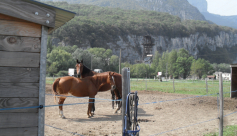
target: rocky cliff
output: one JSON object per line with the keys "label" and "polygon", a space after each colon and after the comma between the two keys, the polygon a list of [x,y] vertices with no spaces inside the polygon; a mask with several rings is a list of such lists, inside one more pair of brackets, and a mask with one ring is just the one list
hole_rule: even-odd
{"label": "rocky cliff", "polygon": [[[237,46],[237,34],[222,32],[219,33],[219,34],[213,37],[209,37],[205,34],[203,33],[199,33],[193,34],[188,37],[181,37],[171,38],[162,36],[154,35],[150,35],[152,40],[153,45],[152,50],[152,54],[154,55],[156,51],[162,53],[166,51],[177,50],[183,48],[189,51],[189,53],[195,57],[196,58],[202,57],[203,56],[199,56],[202,51],[203,50],[207,51],[207,49],[211,52],[211,51],[216,52],[217,48],[229,50],[232,48],[236,48]],[[150,57],[143,56],[144,52],[144,36],[128,35],[127,35],[126,39],[119,37],[119,40],[113,42],[109,42],[107,43],[108,47],[112,50],[115,55],[119,56],[120,50],[121,48],[122,52],[122,60],[123,62],[127,61],[131,63],[135,63],[138,61],[149,61]],[[87,48],[91,47],[90,42],[85,42],[87,43],[82,44],[82,48],[88,47]],[[233,59],[232,57],[232,62],[235,62],[237,59],[236,60],[237,55],[235,55]],[[222,55],[220,52],[220,57],[224,57]],[[210,56],[208,57],[212,57],[214,56]],[[208,52],[207,54],[204,55],[208,55]]]}
{"label": "rocky cliff", "polygon": [[197,8],[199,8],[197,9],[201,12],[208,12],[207,9],[207,1],[205,0],[188,0],[189,3]]}
{"label": "rocky cliff", "polygon": [[145,10],[151,10],[161,12],[166,12],[172,15],[175,15],[180,17],[181,19],[186,20],[200,20],[205,21],[205,19],[203,15],[194,7],[187,2],[187,0],[168,0],[170,1],[164,0],[136,0],[141,7],[145,8]]}

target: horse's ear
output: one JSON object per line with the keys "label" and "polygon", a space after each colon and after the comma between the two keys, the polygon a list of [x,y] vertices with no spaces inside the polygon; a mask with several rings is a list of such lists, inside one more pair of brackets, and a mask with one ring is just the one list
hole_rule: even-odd
{"label": "horse's ear", "polygon": [[77,58],[77,63],[80,63],[78,60]]}
{"label": "horse's ear", "polygon": [[83,59],[82,58],[81,63],[83,63]]}

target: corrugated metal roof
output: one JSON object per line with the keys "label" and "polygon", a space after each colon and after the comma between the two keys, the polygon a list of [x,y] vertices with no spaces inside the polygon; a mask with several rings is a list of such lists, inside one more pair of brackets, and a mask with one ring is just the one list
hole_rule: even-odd
{"label": "corrugated metal roof", "polygon": [[74,18],[76,13],[66,10],[56,7],[43,3],[37,1],[31,0],[22,0],[26,2],[27,2],[43,7],[53,10],[56,12],[55,25],[55,27],[51,29],[49,29],[49,33],[53,32],[55,30],[63,25],[67,22],[71,20],[73,18]]}

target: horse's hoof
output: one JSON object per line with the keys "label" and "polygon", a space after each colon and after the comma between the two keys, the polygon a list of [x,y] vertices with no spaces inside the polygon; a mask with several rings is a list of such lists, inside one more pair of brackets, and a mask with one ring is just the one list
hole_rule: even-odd
{"label": "horse's hoof", "polygon": [[63,116],[59,116],[60,118],[65,119],[67,117]]}

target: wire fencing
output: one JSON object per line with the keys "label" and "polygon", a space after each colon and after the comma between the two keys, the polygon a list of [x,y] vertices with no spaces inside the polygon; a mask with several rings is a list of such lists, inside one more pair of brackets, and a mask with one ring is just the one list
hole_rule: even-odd
{"label": "wire fencing", "polygon": [[[178,92],[180,87],[181,89],[185,88],[194,89],[194,91],[202,90],[205,91],[201,93],[205,93],[206,89],[205,87],[204,88],[200,88],[200,86],[204,86],[205,86],[205,81],[191,82],[186,81],[186,82],[177,81],[176,84],[175,88],[177,89],[176,92]],[[217,95],[218,96],[217,90],[218,87],[215,84],[217,83],[207,86],[215,88],[216,91],[209,91],[209,93],[212,92],[216,92],[212,94],[201,95],[174,99],[167,100],[161,101],[157,101],[145,103],[139,103],[139,105],[144,105],[160,103],[173,101],[177,101],[195,98],[209,96],[213,96]],[[87,104],[91,102],[84,102],[82,103],[74,103],[58,105],[59,104],[53,105],[43,105],[27,107],[16,107],[4,108],[0,109],[0,111],[7,110],[25,109],[36,108],[50,107],[61,106],[77,105],[82,104]],[[164,82],[154,81],[148,81],[148,87],[150,82],[151,85],[152,86],[147,88],[152,88],[154,83],[154,86],[157,86],[161,88],[162,89],[167,88],[171,88],[171,91],[173,88],[169,86],[172,86],[173,82],[171,81]],[[219,118],[214,118],[212,119],[196,123],[182,127],[162,132],[153,135],[158,135],[181,129],[193,126],[204,123],[212,121],[217,119]],[[66,97],[76,98],[87,99],[94,99],[99,100],[94,103],[106,102],[115,101],[119,101],[117,100],[106,99],[98,98],[78,97],[72,96],[63,96]],[[230,93],[229,88],[230,83],[226,82],[227,83],[223,83],[225,92],[222,94],[227,95]],[[130,80],[131,86],[132,89],[135,85],[140,86],[145,85],[140,81],[138,81]],[[65,131],[74,135],[78,135],[81,136],[81,134],[76,133],[65,130],[52,126],[45,124],[45,126],[60,130]],[[191,84],[195,84],[195,86],[189,87],[181,85],[180,86],[177,84],[187,84],[188,82],[189,86]],[[226,117],[231,115],[237,113],[237,111],[233,112],[223,116]],[[218,97],[217,98],[217,106],[219,102],[219,101]],[[160,90],[155,87],[152,89]],[[53,95],[51,94],[45,94],[48,95]],[[141,89],[136,89],[139,90]],[[61,95],[56,95],[59,96]]]}

